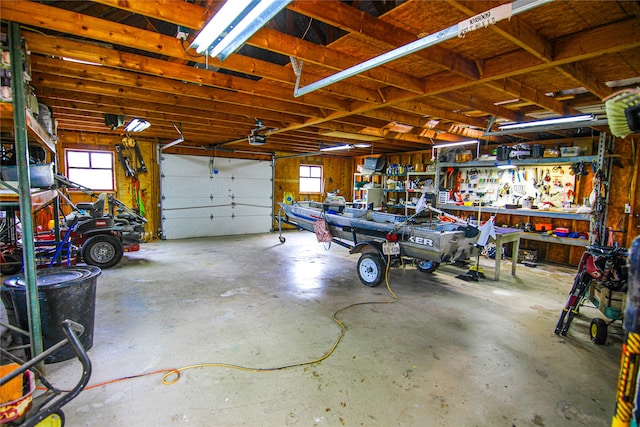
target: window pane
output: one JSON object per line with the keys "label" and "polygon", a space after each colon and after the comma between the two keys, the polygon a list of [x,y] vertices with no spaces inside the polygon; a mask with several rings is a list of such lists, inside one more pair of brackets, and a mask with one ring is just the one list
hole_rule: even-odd
{"label": "window pane", "polygon": [[90,167],[89,158],[89,152],[67,151],[67,166],[70,167],[86,167],[86,168]]}
{"label": "window pane", "polygon": [[111,191],[115,190],[113,157],[114,153],[107,151],[73,150],[66,150],[65,154],[67,161],[67,177],[72,181],[89,188],[98,191]]}
{"label": "window pane", "polygon": [[299,191],[302,193],[321,193],[322,185],[322,166],[302,165],[300,166],[299,183]]}
{"label": "window pane", "polygon": [[310,167],[310,172],[311,172],[310,176],[313,177],[317,178],[321,178],[322,172],[322,171],[321,167]]}
{"label": "window pane", "polygon": [[112,153],[94,152],[96,153],[91,153],[91,167],[95,168],[112,169]]}
{"label": "window pane", "polygon": [[99,169],[74,169],[70,168],[68,171],[69,179],[74,182],[94,190],[113,190],[112,171],[107,169],[97,170]]}

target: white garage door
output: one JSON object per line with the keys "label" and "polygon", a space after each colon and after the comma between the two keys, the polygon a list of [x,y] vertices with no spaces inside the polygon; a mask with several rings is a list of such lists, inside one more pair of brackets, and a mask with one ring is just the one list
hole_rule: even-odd
{"label": "white garage door", "polygon": [[267,232],[271,230],[272,222],[272,162],[264,161],[163,154],[161,162],[162,220],[163,238],[169,239],[244,234]]}

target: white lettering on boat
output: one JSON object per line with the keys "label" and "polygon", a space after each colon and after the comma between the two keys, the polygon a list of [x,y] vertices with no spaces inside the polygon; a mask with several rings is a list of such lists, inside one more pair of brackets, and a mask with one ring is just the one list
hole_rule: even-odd
{"label": "white lettering on boat", "polygon": [[409,239],[410,242],[427,246],[433,247],[434,243],[432,239],[424,238],[423,237],[411,236]]}

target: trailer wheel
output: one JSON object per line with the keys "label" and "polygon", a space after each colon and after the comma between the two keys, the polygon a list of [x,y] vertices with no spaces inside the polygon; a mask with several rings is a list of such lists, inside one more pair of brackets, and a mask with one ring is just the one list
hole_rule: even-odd
{"label": "trailer wheel", "polygon": [[357,265],[359,278],[364,285],[372,287],[378,286],[384,280],[385,264],[381,257],[374,253],[363,253],[359,259]]}
{"label": "trailer wheel", "polygon": [[438,268],[440,264],[440,263],[433,261],[423,260],[419,260],[416,265],[417,265],[417,269],[421,272],[426,273],[431,273],[435,272]]}
{"label": "trailer wheel", "polygon": [[605,344],[607,337],[607,330],[608,324],[602,319],[598,318],[594,318],[591,322],[590,327],[590,334],[591,340],[594,344],[601,345]]}
{"label": "trailer wheel", "polygon": [[121,260],[124,251],[122,243],[116,238],[110,235],[96,235],[86,240],[82,247],[81,254],[83,259],[86,264],[93,265],[105,269],[113,267]]}

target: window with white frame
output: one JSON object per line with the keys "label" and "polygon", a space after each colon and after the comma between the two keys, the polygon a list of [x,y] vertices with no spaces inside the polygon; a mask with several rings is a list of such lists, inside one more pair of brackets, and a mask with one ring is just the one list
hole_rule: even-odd
{"label": "window with white frame", "polygon": [[299,192],[308,194],[313,193],[322,193],[322,166],[312,165],[300,165],[299,174]]}
{"label": "window with white frame", "polygon": [[97,191],[115,191],[114,153],[107,151],[81,150],[65,150],[66,164],[66,171],[68,179],[74,182]]}

